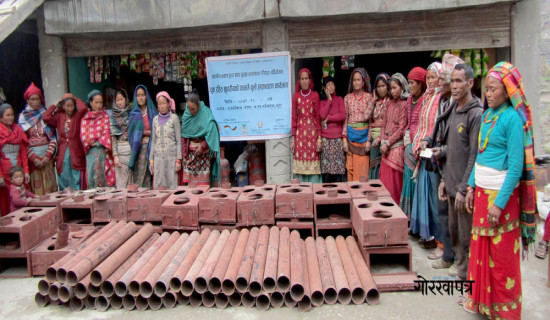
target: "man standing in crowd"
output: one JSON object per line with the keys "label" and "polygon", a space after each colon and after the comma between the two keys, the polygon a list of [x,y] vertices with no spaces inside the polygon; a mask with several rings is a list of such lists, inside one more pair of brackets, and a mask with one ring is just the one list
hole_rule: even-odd
{"label": "man standing in crowd", "polygon": [[467,192],[468,180],[476,159],[478,142],[478,136],[483,110],[479,99],[471,94],[474,81],[474,70],[468,65],[463,63],[455,66],[451,76],[451,93],[453,100],[451,107],[446,110],[442,117],[448,117],[442,137],[441,147],[432,148],[435,159],[442,159],[443,167],[443,176],[439,188],[439,198],[448,200],[449,229],[451,241],[457,261],[457,277],[465,281],[468,268],[468,257],[472,224],[472,215],[467,212],[465,205],[465,197]]}

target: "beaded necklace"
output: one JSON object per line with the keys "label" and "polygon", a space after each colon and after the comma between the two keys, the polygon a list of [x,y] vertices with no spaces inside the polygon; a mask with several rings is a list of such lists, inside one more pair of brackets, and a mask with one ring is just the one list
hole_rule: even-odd
{"label": "beaded necklace", "polygon": [[[489,139],[491,133],[498,119],[503,112],[507,109],[508,105],[501,108],[497,112],[493,112],[493,110],[492,110],[486,114],[481,125],[478,136],[478,148],[479,154],[482,154],[485,150],[487,146]],[[483,146],[481,144],[481,136],[482,130],[485,124],[490,124],[488,123],[492,123],[491,126],[488,131],[484,141]],[[492,117],[488,119],[489,115]]]}
{"label": "beaded necklace", "polygon": [[309,89],[309,92],[306,94],[303,93],[301,89],[300,92],[303,97],[306,97],[310,95],[312,91],[313,90]]}
{"label": "beaded necklace", "polygon": [[357,97],[355,93],[354,91],[353,93],[353,97],[354,95],[355,100],[362,100],[363,97],[365,92],[363,91],[360,97],[358,99]]}

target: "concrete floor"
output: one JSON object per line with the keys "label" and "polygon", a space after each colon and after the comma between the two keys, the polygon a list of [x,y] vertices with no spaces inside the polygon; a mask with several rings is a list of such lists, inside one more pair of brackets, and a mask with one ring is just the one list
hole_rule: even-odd
{"label": "concrete floor", "polygon": [[[80,312],[71,312],[67,307],[57,306],[37,307],[34,300],[39,278],[0,279],[0,319],[65,319],[69,318],[133,320],[155,318],[164,320],[181,319],[182,315],[189,319],[237,319],[242,320],[265,319],[415,319],[483,319],[483,317],[465,312],[457,303],[458,296],[423,296],[418,292],[381,293],[380,304],[373,306],[365,305],[325,305],[305,313],[293,308],[270,309],[267,313],[242,307],[219,310],[215,308],[179,306],[173,309],[150,310],[143,312],[138,311],[110,310],[103,312],[84,310]],[[550,288],[546,287],[547,280],[548,258],[544,261],[536,258],[531,253],[529,261],[522,261],[523,304],[522,315],[523,319],[550,319]],[[431,268],[431,261],[427,260],[428,251],[420,248],[415,240],[411,238],[410,242],[413,247],[413,269],[427,279],[448,276],[444,270],[435,270]]]}

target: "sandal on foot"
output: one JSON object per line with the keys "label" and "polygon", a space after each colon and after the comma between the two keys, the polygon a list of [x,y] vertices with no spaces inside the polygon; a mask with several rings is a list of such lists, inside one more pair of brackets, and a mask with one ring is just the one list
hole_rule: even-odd
{"label": "sandal on foot", "polygon": [[443,250],[437,248],[429,254],[428,257],[429,260],[435,260],[440,259],[443,255]]}
{"label": "sandal on foot", "polygon": [[421,247],[424,249],[433,249],[437,247],[435,240],[422,240],[422,238],[420,242],[419,242]]}
{"label": "sandal on foot", "polygon": [[544,241],[540,241],[536,250],[535,251],[535,255],[536,257],[541,259],[545,259],[548,252],[548,242]]}
{"label": "sandal on foot", "polygon": [[466,304],[467,298],[467,297],[463,295],[461,295],[458,299],[457,303],[461,306],[464,306],[465,302]]}

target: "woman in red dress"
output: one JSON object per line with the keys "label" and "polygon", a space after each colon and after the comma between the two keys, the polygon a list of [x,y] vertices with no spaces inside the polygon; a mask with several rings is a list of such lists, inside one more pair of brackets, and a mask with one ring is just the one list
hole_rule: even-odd
{"label": "woman in red dress", "polygon": [[321,125],[319,115],[319,107],[320,99],[318,93],[313,91],[314,85],[311,73],[306,67],[299,71],[299,76],[292,102],[292,125],[291,150],[293,153],[293,167],[294,177],[299,179],[303,182],[321,183],[320,154],[322,142],[321,131]]}

